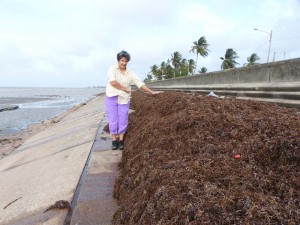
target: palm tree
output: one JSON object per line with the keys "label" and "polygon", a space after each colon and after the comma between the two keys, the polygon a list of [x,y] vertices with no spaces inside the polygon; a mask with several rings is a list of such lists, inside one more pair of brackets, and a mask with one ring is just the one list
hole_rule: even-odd
{"label": "palm tree", "polygon": [[164,77],[166,69],[167,64],[165,63],[167,62],[163,61],[160,66],[161,76]]}
{"label": "palm tree", "polygon": [[151,82],[152,79],[152,75],[151,74],[147,74],[147,78],[144,79],[145,84],[147,82]]}
{"label": "palm tree", "polygon": [[167,59],[166,66],[164,73],[164,79],[169,79],[174,77],[174,69],[171,65],[171,60],[169,59]]}
{"label": "palm tree", "polygon": [[154,76],[152,77],[156,77],[158,80],[162,80],[162,78],[161,74],[157,65],[154,65],[150,67],[151,71],[149,72]]}
{"label": "palm tree", "polygon": [[200,37],[198,41],[194,41],[193,44],[194,44],[191,48],[190,52],[191,52],[195,53],[195,51],[197,56],[196,61],[196,65],[194,71],[195,74],[195,70],[197,66],[198,56],[199,55],[203,56],[201,57],[206,57],[208,54],[208,50],[209,52],[208,48],[209,44],[208,45],[207,41],[203,35],[202,37]]}
{"label": "palm tree", "polygon": [[185,58],[181,60],[180,67],[180,72],[179,76],[188,76],[188,62]]}
{"label": "palm tree", "polygon": [[169,79],[173,77],[174,71],[173,67],[169,64],[167,64],[164,78],[167,79]]}
{"label": "palm tree", "polygon": [[237,64],[240,64],[236,62],[235,59],[239,58],[236,52],[231,48],[227,49],[225,54],[225,58],[221,57],[219,58],[224,61],[222,62],[221,66],[221,69],[225,70],[226,69],[235,68]]}
{"label": "palm tree", "polygon": [[189,75],[192,75],[194,70],[195,70],[196,66],[196,64],[194,60],[193,59],[189,59],[188,62],[188,69]]}
{"label": "palm tree", "polygon": [[207,68],[205,67],[201,67],[199,71],[197,72],[202,73],[206,73],[207,72]]}
{"label": "palm tree", "polygon": [[251,66],[253,65],[260,64],[255,62],[260,60],[260,58],[256,53],[252,53],[250,57],[247,57],[247,59],[248,63],[244,63],[244,66]]}
{"label": "palm tree", "polygon": [[180,63],[182,58],[182,55],[177,51],[172,54],[174,55],[171,55],[171,60],[172,64],[174,67],[175,68],[174,73],[174,79],[175,77],[175,73],[178,73],[178,68],[180,67]]}

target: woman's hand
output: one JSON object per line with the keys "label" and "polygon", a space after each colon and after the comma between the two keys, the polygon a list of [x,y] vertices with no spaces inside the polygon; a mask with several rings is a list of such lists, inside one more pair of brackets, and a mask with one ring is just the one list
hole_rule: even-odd
{"label": "woman's hand", "polygon": [[162,91],[152,91],[151,95],[152,93],[152,95],[156,95],[160,93],[162,93]]}
{"label": "woman's hand", "polygon": [[161,91],[153,91],[145,85],[143,85],[142,87],[141,85],[141,89],[148,93],[154,95],[158,95],[156,94],[161,93]]}

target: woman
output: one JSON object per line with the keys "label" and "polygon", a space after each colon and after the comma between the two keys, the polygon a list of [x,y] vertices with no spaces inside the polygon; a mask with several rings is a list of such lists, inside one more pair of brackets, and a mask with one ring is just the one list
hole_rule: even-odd
{"label": "woman", "polygon": [[[105,98],[106,112],[108,117],[109,127],[110,133],[112,137],[112,150],[117,150],[118,148],[123,151],[124,147],[124,135],[126,131],[128,123],[128,114],[130,103],[131,89],[131,85],[134,84],[139,88],[151,94],[155,94],[157,93],[148,88],[133,72],[127,69],[127,65],[130,60],[130,55],[126,51],[122,51],[117,54],[118,65],[111,66],[108,72],[109,81],[106,87],[106,100]],[[119,136],[119,142],[117,142],[117,136]]]}

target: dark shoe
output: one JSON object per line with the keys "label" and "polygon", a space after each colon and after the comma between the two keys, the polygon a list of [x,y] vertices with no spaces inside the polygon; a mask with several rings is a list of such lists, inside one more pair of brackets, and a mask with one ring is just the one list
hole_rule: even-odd
{"label": "dark shoe", "polygon": [[124,140],[120,140],[119,143],[119,149],[122,150],[124,149]]}
{"label": "dark shoe", "polygon": [[118,142],[116,141],[112,141],[112,150],[117,150],[118,148]]}

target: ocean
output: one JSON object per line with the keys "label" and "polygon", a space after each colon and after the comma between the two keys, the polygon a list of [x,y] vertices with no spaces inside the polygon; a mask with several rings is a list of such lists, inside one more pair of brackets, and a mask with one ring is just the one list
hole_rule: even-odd
{"label": "ocean", "polygon": [[100,93],[104,93],[106,88],[100,87],[78,88],[40,88],[36,87],[32,88],[26,87],[18,88],[0,87],[0,109],[17,106],[19,107],[14,110],[0,111],[0,138],[2,138],[18,134],[27,128],[28,125],[39,123],[51,119],[73,107],[89,100],[95,97]]}

